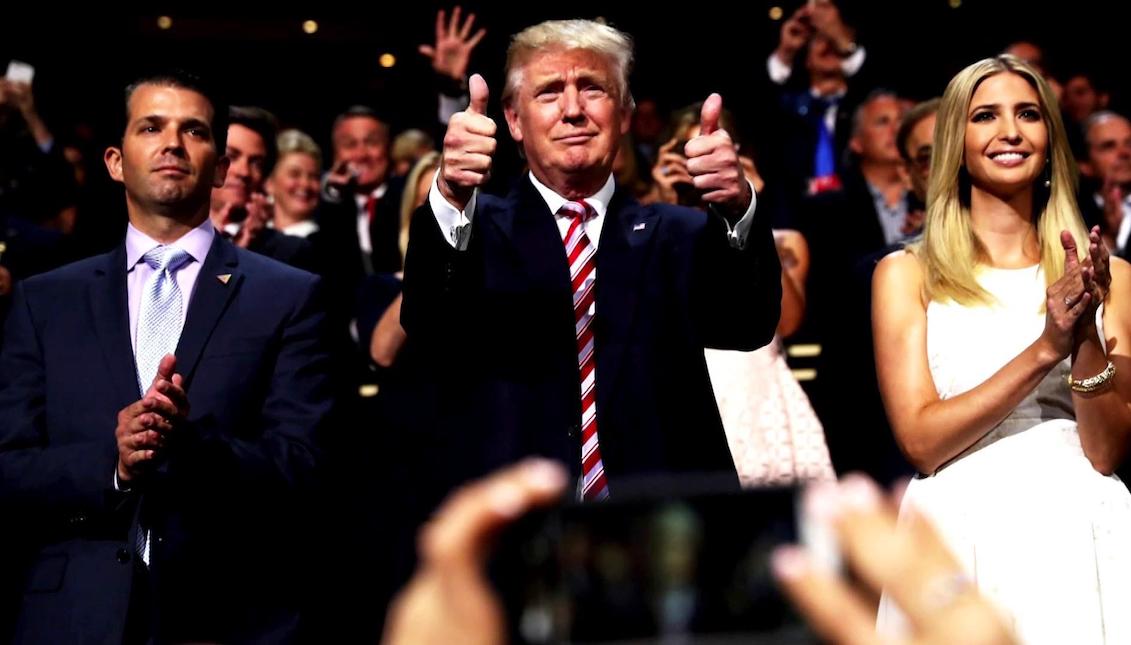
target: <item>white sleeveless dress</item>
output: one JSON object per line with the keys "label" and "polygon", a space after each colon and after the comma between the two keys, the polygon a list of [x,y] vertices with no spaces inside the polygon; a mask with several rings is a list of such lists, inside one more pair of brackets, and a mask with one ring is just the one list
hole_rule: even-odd
{"label": "white sleeveless dress", "polygon": [[[1075,421],[1071,393],[1064,379],[1070,368],[1068,359],[1056,366],[1005,420],[933,475],[912,480],[903,501],[930,516],[981,591],[995,602],[1024,643],[1131,643],[1131,494],[1118,478],[1097,473],[1083,453]],[[930,371],[940,398],[954,397],[979,385],[1038,338],[1044,327],[1045,280],[1039,267],[1011,270],[985,268],[978,280],[999,301],[993,306],[967,307],[951,303],[930,302],[927,311],[927,349]],[[879,609],[880,632],[902,633],[906,624],[893,603],[885,597]]]}

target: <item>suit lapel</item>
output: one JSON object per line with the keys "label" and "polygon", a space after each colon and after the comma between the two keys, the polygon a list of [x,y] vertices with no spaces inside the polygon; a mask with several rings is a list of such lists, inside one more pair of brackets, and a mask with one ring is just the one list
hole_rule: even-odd
{"label": "suit lapel", "polygon": [[[516,275],[531,289],[554,290],[571,293],[569,274],[562,238],[553,214],[527,177],[523,176],[518,186],[508,197],[506,207],[493,214],[492,221],[510,244],[517,257],[521,272]],[[572,320],[572,307],[570,307],[570,317]]]}
{"label": "suit lapel", "polygon": [[[602,337],[629,338],[634,323],[642,292],[640,285],[659,221],[656,209],[643,207],[619,189],[614,195],[606,214],[596,256],[597,269],[595,334],[599,385],[597,389],[599,403],[609,397],[622,362],[626,343],[602,343]],[[562,293],[562,321],[571,343],[575,342],[571,283],[560,231],[544,200],[525,176],[508,198],[506,207],[492,214],[491,221],[509,241],[518,258],[518,276],[527,290],[552,290]]]}
{"label": "suit lapel", "polygon": [[95,330],[106,364],[109,377],[121,407],[139,399],[141,395],[130,335],[125,247],[120,244],[116,250],[103,257],[105,262],[95,270],[89,291],[90,303]]}
{"label": "suit lapel", "polygon": [[190,384],[202,351],[224,310],[241,285],[244,276],[238,271],[238,259],[235,248],[231,243],[216,235],[196,281],[192,298],[176,351],[177,371],[185,377],[186,387]]}
{"label": "suit lapel", "polygon": [[[643,290],[640,285],[660,219],[656,209],[643,207],[618,188],[606,214],[597,253],[596,324],[595,328],[598,378],[597,392],[599,409],[603,401],[608,401],[616,384],[625,350],[636,326],[635,321]],[[602,336],[622,340],[617,343],[602,343]]]}

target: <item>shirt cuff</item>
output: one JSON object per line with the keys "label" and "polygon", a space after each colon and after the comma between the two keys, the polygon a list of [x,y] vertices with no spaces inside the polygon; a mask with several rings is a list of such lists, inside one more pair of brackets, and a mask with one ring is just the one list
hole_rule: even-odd
{"label": "shirt cuff", "polygon": [[113,478],[113,486],[115,491],[124,492],[129,492],[132,490],[132,486],[120,481],[117,470],[117,467],[115,467]]}
{"label": "shirt cuff", "polygon": [[784,84],[789,78],[792,72],[792,67],[781,62],[779,58],[772,52],[767,61],[767,68],[769,76],[772,82],[779,85]]}
{"label": "shirt cuff", "polygon": [[449,203],[441,193],[438,187],[439,170],[435,175],[428,196],[429,204],[442,234],[447,242],[456,250],[466,250],[470,237],[471,221],[477,201],[478,189],[474,191],[471,198],[462,212]]}
{"label": "shirt cuff", "polygon": [[753,224],[757,201],[757,196],[752,183],[747,180],[751,193],[751,201],[747,209],[740,219],[732,226],[729,221],[723,218],[727,223],[728,233],[727,237],[729,242],[732,247],[740,250],[744,248],[751,228]]}
{"label": "shirt cuff", "polygon": [[863,46],[859,46],[852,54],[842,60],[841,67],[846,77],[852,77],[859,71],[865,62],[866,52]]}

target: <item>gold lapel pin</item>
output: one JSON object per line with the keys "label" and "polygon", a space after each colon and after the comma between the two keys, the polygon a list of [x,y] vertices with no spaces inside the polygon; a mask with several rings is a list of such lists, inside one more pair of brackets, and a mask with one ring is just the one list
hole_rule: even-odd
{"label": "gold lapel pin", "polygon": [[217,278],[222,284],[227,285],[231,277],[231,274],[218,274]]}

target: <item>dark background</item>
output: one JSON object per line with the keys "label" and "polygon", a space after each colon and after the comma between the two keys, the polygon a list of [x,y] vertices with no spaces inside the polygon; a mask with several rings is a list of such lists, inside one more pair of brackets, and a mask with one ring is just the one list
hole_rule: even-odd
{"label": "dark background", "polygon": [[[224,85],[233,104],[258,104],[275,112],[285,126],[301,127],[326,144],[331,118],[348,104],[367,103],[385,114],[396,130],[429,123],[435,113],[428,61],[415,50],[419,44],[432,41],[435,11],[449,4],[427,1],[344,6],[307,3],[304,9],[279,10],[279,5],[147,3],[144,13],[118,9],[63,8],[61,2],[9,7],[0,22],[0,66],[13,57],[36,65],[38,106],[53,130],[64,137],[78,123],[90,124],[101,140],[116,130],[121,87],[145,68],[169,63],[201,71]],[[947,79],[966,64],[997,52],[1011,40],[1029,38],[1045,48],[1046,65],[1054,75],[1087,68],[1108,79],[1117,108],[1125,104],[1129,40],[1129,12],[1113,3],[1086,1],[1051,3],[964,0],[954,9],[949,0],[870,1],[840,2],[845,21],[858,27],[857,41],[868,49],[868,61],[881,83],[915,99],[941,94]],[[781,6],[786,17],[800,2],[722,2],[667,5],[610,1],[560,3],[561,10],[548,2],[466,2],[489,32],[472,61],[472,71],[484,72],[496,100],[508,36],[523,27],[547,18],[600,16],[636,37],[637,62],[633,83],[636,96],[658,98],[662,106],[675,107],[703,98],[712,91],[736,93],[776,44],[781,22],[770,19],[771,7]],[[318,32],[307,36],[300,27],[307,18],[319,22]],[[386,69],[377,60],[386,51],[397,58],[396,66]],[[172,29],[158,29],[157,16],[173,17]]]}

